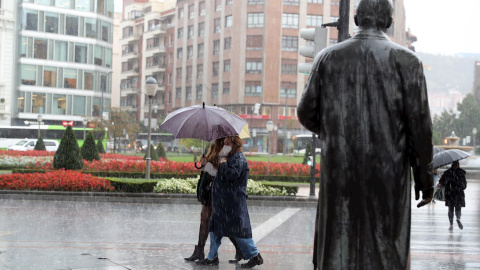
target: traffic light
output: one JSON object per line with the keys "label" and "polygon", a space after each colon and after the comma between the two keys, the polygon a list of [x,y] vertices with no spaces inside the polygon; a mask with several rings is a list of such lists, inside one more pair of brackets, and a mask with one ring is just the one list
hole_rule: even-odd
{"label": "traffic light", "polygon": [[[313,58],[323,49],[327,47],[327,42],[328,30],[323,27],[314,27],[316,28],[300,29],[300,37],[304,39],[308,42],[308,41],[312,41],[313,45],[300,46],[299,50],[299,54],[307,58]],[[301,63],[298,68],[299,72],[308,75],[313,67],[313,63]]]}

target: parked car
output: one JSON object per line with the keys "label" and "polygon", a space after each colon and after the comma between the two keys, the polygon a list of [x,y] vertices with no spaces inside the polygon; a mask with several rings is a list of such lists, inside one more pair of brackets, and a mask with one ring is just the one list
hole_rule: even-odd
{"label": "parked car", "polygon": [[[20,151],[33,150],[37,141],[37,139],[23,139],[17,143],[8,147],[7,146],[7,150],[16,150]],[[59,145],[58,141],[54,140],[43,140],[47,151],[57,151]]]}

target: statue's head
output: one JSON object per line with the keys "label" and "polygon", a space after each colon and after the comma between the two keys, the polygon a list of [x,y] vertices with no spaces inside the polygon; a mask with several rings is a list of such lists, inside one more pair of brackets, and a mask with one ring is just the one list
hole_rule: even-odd
{"label": "statue's head", "polygon": [[392,0],[363,0],[358,4],[357,12],[354,18],[356,25],[362,28],[368,28],[387,29],[391,26],[392,22],[393,8],[392,4]]}

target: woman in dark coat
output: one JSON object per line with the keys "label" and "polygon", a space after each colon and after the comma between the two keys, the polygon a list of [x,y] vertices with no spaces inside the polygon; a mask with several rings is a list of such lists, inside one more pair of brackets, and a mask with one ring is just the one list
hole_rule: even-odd
{"label": "woman in dark coat", "polygon": [[247,197],[246,190],[249,172],[249,166],[245,156],[242,152],[242,140],[237,136],[232,137],[227,137],[224,142],[225,145],[231,145],[232,149],[226,158],[221,159],[217,174],[212,187],[212,214],[210,220],[209,230],[210,242],[210,250],[206,259],[196,263],[206,265],[219,265],[218,250],[220,246],[222,237],[234,237],[243,254],[244,258],[250,260],[246,263],[241,265],[242,268],[251,268],[257,265],[261,265],[263,260],[252,238],[252,232],[246,199]]}
{"label": "woman in dark coat", "polygon": [[465,175],[465,170],[461,169],[458,161],[454,161],[449,169],[444,172],[439,182],[439,187],[443,186],[445,189],[445,204],[448,208],[448,215],[450,223],[449,230],[453,230],[453,216],[455,211],[456,220],[459,228],[463,230],[463,225],[460,220],[461,216],[461,207],[465,207],[465,195],[464,191],[467,186]]}

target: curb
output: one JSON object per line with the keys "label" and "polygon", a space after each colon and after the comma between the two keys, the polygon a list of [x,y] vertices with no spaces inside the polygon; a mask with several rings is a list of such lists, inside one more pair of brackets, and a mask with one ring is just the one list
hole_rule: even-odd
{"label": "curb", "polygon": [[[199,204],[195,194],[178,194],[156,193],[134,193],[112,192],[76,192],[54,191],[35,191],[13,190],[0,190],[0,199],[29,200],[64,201],[93,202],[129,203],[143,203],[166,204]],[[288,196],[248,196],[247,201],[249,205],[262,206],[297,207],[317,207],[317,198]]]}

